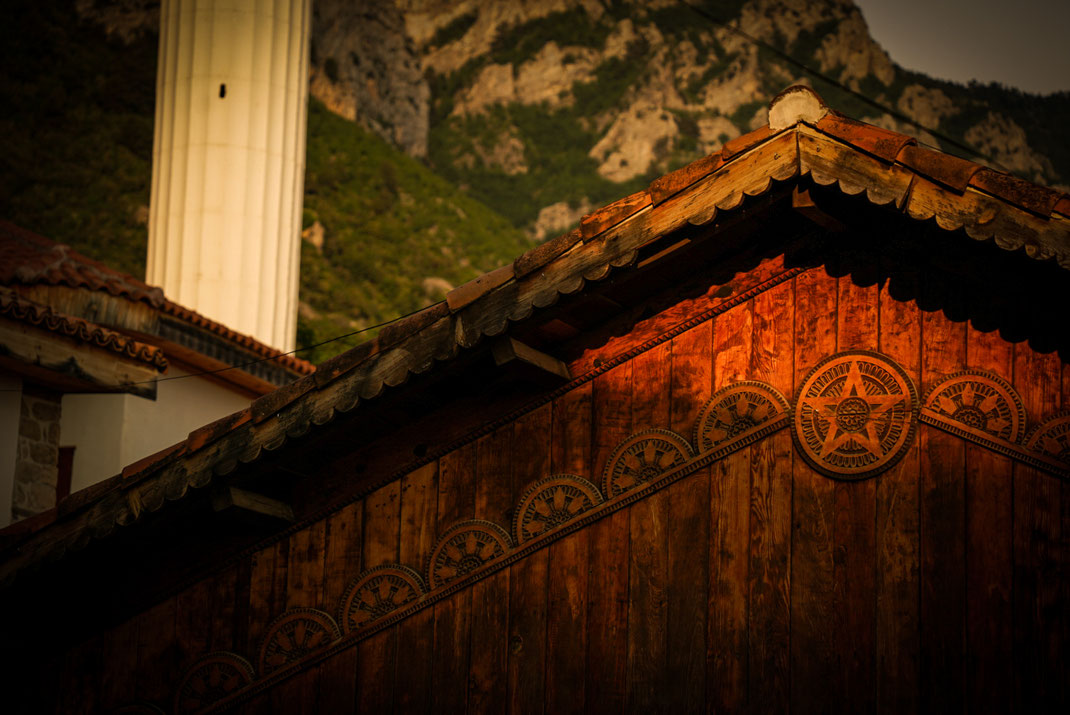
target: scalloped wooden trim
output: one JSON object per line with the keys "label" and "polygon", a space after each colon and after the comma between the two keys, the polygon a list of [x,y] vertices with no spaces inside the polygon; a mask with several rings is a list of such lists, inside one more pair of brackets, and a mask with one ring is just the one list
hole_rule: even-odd
{"label": "scalloped wooden trim", "polygon": [[[394,610],[422,597],[428,591],[419,572],[400,564],[388,564],[374,567],[363,572],[352,582],[343,595],[338,611],[338,617],[337,622],[344,635],[361,626],[350,627],[350,613],[352,604],[366,584],[378,577],[391,575],[395,576],[411,589],[412,596],[394,604],[394,607],[373,616],[367,622],[375,620]],[[396,595],[401,590],[391,593],[391,602]]]}
{"label": "scalloped wooden trim", "polygon": [[[618,496],[622,493],[637,488],[643,484],[656,479],[662,474],[676,468],[672,466],[689,461],[695,454],[693,447],[686,438],[670,430],[658,429],[647,429],[633,434],[618,444],[605,466],[602,477],[603,492],[610,498]],[[631,449],[643,443],[648,443],[641,460],[640,475],[632,486],[620,486],[615,480],[617,468],[630,453]],[[658,458],[658,465],[648,464],[653,457],[651,445],[656,442],[666,443],[677,452],[669,465],[662,464],[664,457]]]}
{"label": "scalloped wooden trim", "polygon": [[[299,608],[288,610],[271,622],[262,640],[257,661],[257,669],[262,677],[267,675],[277,670],[288,669],[296,663],[302,662],[311,655],[337,641],[342,636],[341,632],[333,618],[326,612],[311,608]],[[272,664],[268,662],[270,648],[275,639],[287,625],[296,621],[306,621],[311,622],[321,627],[329,639],[321,645],[309,648],[302,648],[302,652],[296,657],[279,664]]]}
{"label": "scalloped wooden trim", "polygon": [[[462,577],[473,571],[481,570],[487,563],[494,561],[509,553],[513,545],[512,540],[507,531],[497,524],[486,520],[475,519],[458,522],[450,526],[437,542],[430,555],[427,566],[427,583],[432,591],[444,584]],[[458,568],[460,572],[452,576],[440,573],[443,568],[442,559],[451,542],[462,534],[467,534],[472,538],[466,539],[465,550],[461,555],[480,560],[481,564],[473,565],[469,562],[463,563]],[[472,541],[478,533],[490,538],[477,552],[469,551],[475,547]],[[486,544],[493,542],[497,546],[496,553],[487,556],[483,555],[486,550]]]}
{"label": "scalloped wooden trim", "polygon": [[[599,505],[604,501],[604,497],[595,484],[581,477],[571,474],[558,474],[538,480],[529,486],[520,499],[514,511],[513,532],[516,544],[521,545],[535,536],[525,537],[522,521],[528,509],[541,494],[553,487],[571,486],[579,491],[586,497],[589,504],[574,511],[572,516],[567,521]],[[560,527],[561,523],[553,525],[541,533],[546,533]]]}
{"label": "scalloped wooden trim", "polygon": [[235,668],[239,674],[244,676],[245,682],[233,690],[236,692],[256,681],[256,672],[251,662],[244,657],[236,653],[228,651],[217,651],[203,656],[193,663],[185,672],[175,692],[173,707],[175,713],[197,712],[217,701],[211,701],[200,705],[192,709],[183,708],[183,695],[186,688],[197,674],[214,666],[225,665]]}

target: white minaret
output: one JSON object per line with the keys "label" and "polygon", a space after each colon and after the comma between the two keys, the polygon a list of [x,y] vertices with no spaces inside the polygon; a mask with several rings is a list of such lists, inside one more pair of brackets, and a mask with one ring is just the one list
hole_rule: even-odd
{"label": "white minaret", "polygon": [[293,350],[295,341],[307,108],[310,0],[163,0],[161,11],[147,273],[147,283],[160,286],[171,299],[280,350]]}

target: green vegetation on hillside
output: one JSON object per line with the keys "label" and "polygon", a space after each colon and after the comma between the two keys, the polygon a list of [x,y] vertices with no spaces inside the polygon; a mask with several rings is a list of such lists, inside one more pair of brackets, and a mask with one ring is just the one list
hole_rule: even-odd
{"label": "green vegetation on hillside", "polygon": [[[391,319],[443,298],[447,284],[455,286],[512,260],[529,246],[526,237],[509,222],[372,133],[326,110],[321,103],[313,99],[310,104],[304,225],[308,227],[318,220],[325,230],[322,252],[307,242],[303,243],[301,300],[310,307],[300,318],[299,343],[305,344]],[[333,343],[313,352],[317,361],[352,345]],[[356,344],[370,337],[365,334],[342,343]]]}

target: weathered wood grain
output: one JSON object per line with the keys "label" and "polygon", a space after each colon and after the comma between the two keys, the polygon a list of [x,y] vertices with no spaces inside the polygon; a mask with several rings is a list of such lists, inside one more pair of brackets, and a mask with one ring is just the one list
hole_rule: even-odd
{"label": "weathered wood grain", "polygon": [[[920,686],[921,705],[923,709],[959,712],[963,710],[963,651],[965,620],[963,593],[965,586],[965,512],[964,491],[965,447],[957,438],[925,426],[920,426],[921,551],[920,574],[921,681]],[[924,313],[922,331],[922,385],[926,389],[945,377],[966,367],[966,324],[950,321],[942,311]]]}
{"label": "weathered wood grain", "polygon": [[[876,551],[876,478],[857,481],[836,481],[835,486],[835,525],[833,553],[837,624],[834,641],[839,663],[838,683],[841,687],[842,705],[847,712],[873,712],[876,687],[874,680],[876,652],[876,573],[873,567]],[[845,275],[838,278],[837,325],[837,352],[856,349],[873,350],[878,344],[878,285],[861,286],[856,275]]]}
{"label": "weathered wood grain", "polygon": [[[705,708],[706,682],[706,641],[707,591],[709,584],[709,561],[695,556],[708,548],[710,523],[709,494],[711,469],[706,467],[671,485],[665,490],[672,521],[667,533],[668,567],[667,652],[668,690],[662,704],[668,711],[697,712]],[[706,321],[673,339],[671,345],[671,428],[678,434],[690,437],[699,413],[713,391],[713,321]]]}
{"label": "weathered wood grain", "polygon": [[[751,446],[751,483],[749,529],[748,601],[748,700],[753,712],[786,712],[790,706],[790,632],[792,461],[791,435],[785,429]],[[753,333],[748,377],[769,383],[786,396],[794,393],[793,334],[795,316],[794,289],[789,281],[755,297],[753,304]]]}
{"label": "weathered wood grain", "polygon": [[[434,605],[434,634],[432,652],[432,681],[431,692],[432,702],[444,712],[462,712],[466,710],[470,647],[471,591],[466,589]],[[441,535],[455,522],[473,517],[475,507],[474,475],[475,465],[475,443],[464,446],[442,457],[438,464],[439,475],[437,501],[437,534]]]}
{"label": "weathered wood grain", "polygon": [[[1055,711],[1060,703],[1065,706],[1067,695],[1062,666],[1066,657],[1065,638],[1068,631],[1066,603],[1061,601],[1066,587],[1066,566],[1070,552],[1070,536],[1062,532],[1062,485],[1057,478],[1016,463],[1013,467],[1013,487],[1014,499],[1013,532],[1014,584],[1013,598],[1015,678],[1015,702],[1024,710]],[[1029,415],[1040,421],[1057,411],[1060,386],[1060,361],[1056,354],[1038,354],[1025,343],[1014,345],[1014,384]]]}
{"label": "weathered wood grain", "polygon": [[[361,712],[381,712],[392,708],[395,691],[394,679],[397,657],[397,627],[393,626],[378,633],[358,645],[356,705]],[[394,481],[370,494],[364,500],[362,558],[365,570],[378,566],[396,563],[398,559],[400,514],[401,510],[401,481]]]}
{"label": "weathered wood grain", "polygon": [[[801,713],[820,711],[826,699],[839,697],[843,689],[837,679],[835,643],[829,624],[836,622],[834,579],[835,483],[814,471],[803,459],[795,458],[793,462],[793,504],[791,582],[791,711]],[[829,277],[822,268],[815,268],[795,278],[795,335],[794,358],[795,385],[799,385],[816,363],[836,350],[836,312],[837,288],[835,279]]]}
{"label": "weathered wood grain", "polygon": [[[626,710],[636,712],[656,710],[667,690],[667,640],[668,559],[666,537],[670,526],[666,495],[662,490],[628,508],[630,537],[629,544],[628,643]],[[671,344],[665,343],[642,354],[632,360],[632,424],[635,431],[649,427],[669,428],[671,416],[669,399]]]}
{"label": "weathered wood grain", "polygon": [[[427,646],[433,641],[433,609],[424,609],[397,625],[399,658],[396,670],[396,710],[403,713],[428,712],[431,708],[432,649]],[[400,563],[421,572],[424,560],[434,547],[437,512],[437,463],[432,462],[406,475],[401,481],[401,529],[398,555]]]}
{"label": "weathered wood grain", "polygon": [[[585,680],[587,597],[587,567],[589,555],[589,533],[582,530],[549,546],[548,569],[546,707],[549,712],[583,712],[585,700]],[[588,382],[554,401],[552,416],[551,469],[553,473],[585,474],[590,469],[592,430],[592,385]]]}
{"label": "weathered wood grain", "polygon": [[[709,561],[707,600],[707,703],[715,710],[729,712],[743,710],[747,704],[748,610],[749,525],[751,480],[751,447],[739,450],[714,464],[711,475],[709,498],[709,541],[707,549]],[[713,319],[713,387],[714,391],[749,377],[753,335],[753,302],[749,301]]]}
{"label": "weathered wood grain", "polygon": [[139,617],[137,652],[138,674],[136,690],[136,700],[151,702],[168,702],[173,696],[173,688],[178,684],[174,679],[174,674],[177,668],[177,648],[174,640],[177,602],[172,597],[143,612]]}
{"label": "weathered wood grain", "polygon": [[[607,519],[601,520],[590,526],[588,601],[586,672],[587,676],[587,701],[605,713],[623,712],[625,703],[625,679],[627,675],[629,520],[627,512],[618,511]],[[592,474],[596,483],[613,451],[632,431],[632,365],[629,361],[599,376],[593,381],[592,394],[593,423]]]}
{"label": "weathered wood grain", "polygon": [[[920,548],[919,503],[919,441],[916,437],[900,461],[876,480],[876,641],[877,653],[875,694],[878,712],[913,712],[917,710],[919,681],[919,570]],[[920,385],[922,315],[915,302],[898,300],[900,284],[909,295],[916,289],[916,276],[895,275],[895,287],[887,280],[880,285],[878,350],[897,362],[916,386]]]}

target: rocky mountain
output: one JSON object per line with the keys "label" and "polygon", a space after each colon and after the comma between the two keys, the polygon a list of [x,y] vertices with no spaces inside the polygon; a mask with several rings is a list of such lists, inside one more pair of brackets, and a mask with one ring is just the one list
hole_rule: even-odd
{"label": "rocky mountain", "polygon": [[[299,342],[308,344],[409,311],[439,298],[453,286],[509,260],[527,246],[568,228],[591,208],[632,192],[656,176],[709,152],[764,122],[767,101],[790,83],[810,83],[835,108],[859,119],[917,136],[925,143],[996,165],[1033,181],[1064,187],[1070,183],[1070,150],[1062,131],[1070,112],[1070,92],[1040,97],[993,85],[958,85],[903,70],[872,40],[858,7],[844,0],[314,0],[311,46],[310,107]],[[8,109],[0,118],[0,214],[135,274],[143,270],[150,169],[159,0],[9,0],[9,22],[0,27],[0,99]],[[346,346],[331,344],[311,356],[320,359]],[[843,87],[870,98],[890,111],[880,110]]]}
{"label": "rocky mountain", "polygon": [[[963,155],[964,149],[860,100],[836,85],[847,86],[942,136],[975,149],[970,158],[992,164],[1039,183],[1060,185],[1070,182],[1070,157],[1057,130],[1070,105],[1066,94],[1041,99],[998,87],[961,86],[903,70],[872,40],[860,10],[849,0],[758,0],[718,2],[695,0],[393,0],[316,0],[311,91],[333,111],[358,120],[414,156],[427,156],[435,169],[502,213],[539,240],[575,222],[589,207],[627,192],[652,177],[707,152],[764,122],[765,105],[774,94],[795,81],[812,85],[835,107],[865,121],[914,135],[926,143]],[[835,84],[809,73],[775,51],[830,77]],[[381,31],[391,40],[361,41],[362,33]]]}

